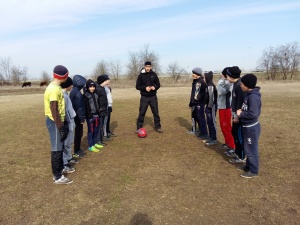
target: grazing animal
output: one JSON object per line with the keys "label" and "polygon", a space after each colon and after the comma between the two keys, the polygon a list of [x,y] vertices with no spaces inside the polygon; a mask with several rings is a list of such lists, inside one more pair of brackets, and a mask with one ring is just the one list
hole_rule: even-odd
{"label": "grazing animal", "polygon": [[42,82],[40,83],[40,87],[45,86],[47,85],[47,81]]}
{"label": "grazing animal", "polygon": [[22,88],[27,86],[31,87],[31,82],[25,82],[22,84]]}

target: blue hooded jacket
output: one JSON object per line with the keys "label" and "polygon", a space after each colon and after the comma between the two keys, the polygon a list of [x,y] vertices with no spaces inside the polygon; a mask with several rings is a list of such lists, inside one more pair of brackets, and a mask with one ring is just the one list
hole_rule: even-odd
{"label": "blue hooded jacket", "polygon": [[258,122],[258,119],[261,112],[261,93],[259,92],[260,88],[261,87],[256,87],[250,91],[246,93],[242,107],[242,111],[240,115],[240,119],[243,126],[250,126]]}
{"label": "blue hooded jacket", "polygon": [[75,121],[79,119],[82,123],[84,122],[86,118],[85,107],[83,96],[80,90],[83,88],[86,83],[86,78],[80,75],[75,75],[73,78],[73,87],[70,93],[70,97],[74,110],[76,113]]}

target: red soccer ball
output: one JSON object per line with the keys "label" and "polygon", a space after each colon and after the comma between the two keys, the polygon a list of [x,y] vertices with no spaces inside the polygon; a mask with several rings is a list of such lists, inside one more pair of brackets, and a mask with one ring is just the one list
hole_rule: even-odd
{"label": "red soccer ball", "polygon": [[147,136],[147,132],[145,128],[140,128],[137,133],[139,138],[145,138]]}

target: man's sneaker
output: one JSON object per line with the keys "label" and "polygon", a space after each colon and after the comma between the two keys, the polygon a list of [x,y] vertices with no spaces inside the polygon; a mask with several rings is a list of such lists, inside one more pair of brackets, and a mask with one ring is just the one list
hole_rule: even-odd
{"label": "man's sneaker", "polygon": [[229,157],[233,157],[233,158],[238,156],[235,154],[235,150],[233,149],[228,149],[228,150],[223,153],[225,154]]}
{"label": "man's sneaker", "polygon": [[90,147],[87,149],[92,152],[97,152],[101,151],[94,146]]}
{"label": "man's sneaker", "polygon": [[104,147],[105,146],[98,144],[100,143],[98,143],[94,145],[95,148],[100,149]]}
{"label": "man's sneaker", "polygon": [[188,131],[185,133],[195,135],[197,133],[194,131]]}
{"label": "man's sneaker", "polygon": [[63,174],[71,173],[75,172],[75,168],[74,167],[64,166],[63,170],[62,171]]}
{"label": "man's sneaker", "polygon": [[110,132],[106,135],[109,137],[117,137],[117,135],[112,133],[113,132]]}
{"label": "man's sneaker", "polygon": [[55,180],[54,183],[57,184],[71,184],[73,181],[68,178],[66,178],[63,174],[60,178]]}
{"label": "man's sneaker", "polygon": [[219,148],[220,149],[222,149],[226,150],[230,149],[226,144],[222,144]]}
{"label": "man's sneaker", "polygon": [[205,140],[205,141],[210,138],[206,135],[200,135],[196,138],[199,140]]}
{"label": "man's sneaker", "polygon": [[160,128],[156,128],[155,131],[159,133],[163,133],[162,129]]}
{"label": "man's sneaker", "polygon": [[237,158],[230,159],[229,162],[235,164],[245,163],[246,162],[245,158],[244,160],[237,157]]}
{"label": "man's sneaker", "polygon": [[79,163],[79,160],[75,158],[71,158],[73,159],[69,160],[69,164],[75,164]]}
{"label": "man's sneaker", "polygon": [[103,139],[103,141],[109,141],[114,139],[109,136],[104,136]]}
{"label": "man's sneaker", "polygon": [[205,144],[211,142],[213,139],[209,137],[207,138],[209,139],[203,140],[203,144],[204,142]]}
{"label": "man's sneaker", "polygon": [[217,140],[212,139],[211,141],[207,142],[206,141],[206,145],[210,146],[215,145],[217,144]]}
{"label": "man's sneaker", "polygon": [[246,166],[239,166],[235,169],[242,171],[247,172],[249,171],[249,167],[245,165]]}
{"label": "man's sneaker", "polygon": [[84,158],[86,156],[84,150],[80,149],[79,151],[73,154],[73,158]]}
{"label": "man's sneaker", "polygon": [[240,176],[244,178],[251,178],[258,177],[258,173],[253,173],[249,171],[241,175]]}
{"label": "man's sneaker", "polygon": [[97,144],[102,146],[106,146],[107,144],[103,142],[99,141]]}

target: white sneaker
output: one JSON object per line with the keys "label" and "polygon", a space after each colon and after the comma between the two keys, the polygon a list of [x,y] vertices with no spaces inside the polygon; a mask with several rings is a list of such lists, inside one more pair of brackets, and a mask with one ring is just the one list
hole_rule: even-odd
{"label": "white sneaker", "polygon": [[64,169],[62,171],[63,174],[71,173],[75,172],[75,168],[74,167],[64,166]]}
{"label": "white sneaker", "polygon": [[74,181],[72,180],[71,180],[67,178],[66,178],[63,174],[60,178],[54,181],[55,184],[70,184]]}

